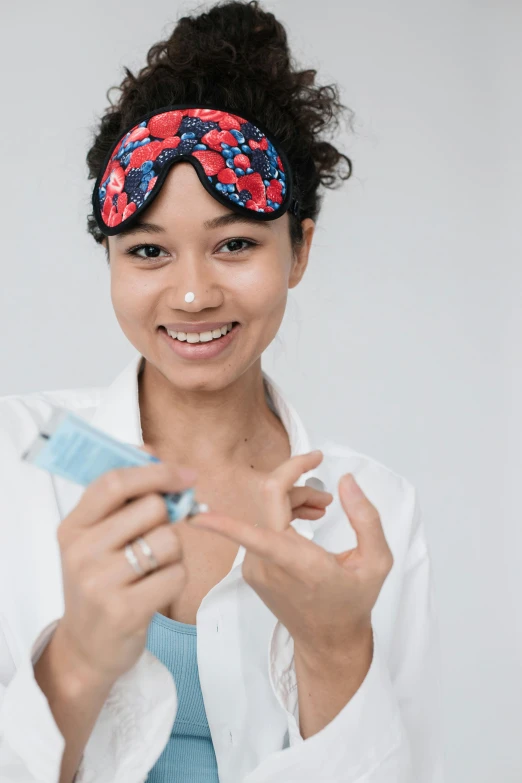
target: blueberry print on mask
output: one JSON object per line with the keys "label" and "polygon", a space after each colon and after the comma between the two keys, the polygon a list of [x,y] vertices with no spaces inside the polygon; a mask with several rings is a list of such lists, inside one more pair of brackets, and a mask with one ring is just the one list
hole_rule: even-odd
{"label": "blueberry print on mask", "polygon": [[287,159],[278,142],[274,144],[256,124],[233,113],[219,109],[177,105],[164,108],[133,125],[112,148],[94,188],[93,197],[94,214],[101,231],[107,235],[116,234],[135,221],[138,213],[148,206],[159,191],[169,169],[176,160],[187,160],[192,163],[202,184],[213,197],[235,211],[246,209],[260,220],[274,219],[288,210],[298,215],[298,203],[292,196],[292,183]]}

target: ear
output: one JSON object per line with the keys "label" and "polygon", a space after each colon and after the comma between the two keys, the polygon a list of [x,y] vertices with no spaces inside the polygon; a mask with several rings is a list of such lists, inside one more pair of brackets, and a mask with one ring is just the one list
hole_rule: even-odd
{"label": "ear", "polygon": [[315,222],[310,218],[306,218],[301,222],[303,233],[303,243],[297,247],[294,254],[288,285],[289,289],[295,287],[301,280],[308,264],[308,260],[313,236],[315,229]]}
{"label": "ear", "polygon": [[108,237],[104,237],[104,238],[101,242],[101,244],[104,248],[106,253],[106,258],[107,264],[110,264],[109,246]]}

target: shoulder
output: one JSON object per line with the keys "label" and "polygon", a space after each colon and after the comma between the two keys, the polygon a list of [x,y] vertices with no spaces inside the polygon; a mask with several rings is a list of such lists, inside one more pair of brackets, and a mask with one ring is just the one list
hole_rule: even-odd
{"label": "shoulder", "polygon": [[91,418],[99,403],[103,387],[84,387],[33,392],[22,394],[15,394],[0,396],[0,446],[1,450],[10,449],[23,450],[35,436],[40,427],[48,421],[54,406],[64,407],[87,419]]}

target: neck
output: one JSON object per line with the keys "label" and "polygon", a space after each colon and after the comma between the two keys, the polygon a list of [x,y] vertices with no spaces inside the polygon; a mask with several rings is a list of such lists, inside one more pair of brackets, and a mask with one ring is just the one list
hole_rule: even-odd
{"label": "neck", "polygon": [[184,390],[175,387],[147,360],[138,379],[140,415],[144,442],[152,447],[160,458],[168,458],[183,466],[189,466],[197,470],[212,468],[214,472],[236,467],[248,469],[269,470],[283,458],[290,457],[290,448],[286,431],[282,423],[269,407],[266,400],[260,359],[232,384],[219,391]]}

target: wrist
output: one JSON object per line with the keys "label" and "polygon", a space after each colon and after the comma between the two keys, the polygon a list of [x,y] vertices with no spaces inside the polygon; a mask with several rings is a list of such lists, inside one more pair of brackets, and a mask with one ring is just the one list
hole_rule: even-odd
{"label": "wrist", "polygon": [[361,687],[369,672],[373,656],[373,638],[371,623],[368,628],[349,635],[343,642],[323,644],[321,648],[294,643],[294,662],[298,693],[299,715],[299,728],[302,738],[306,739],[318,732],[330,723],[349,702]]}
{"label": "wrist", "polygon": [[294,640],[294,655],[296,663],[302,670],[306,669],[311,673],[331,677],[344,672],[348,669],[361,668],[369,669],[373,656],[373,632],[371,622],[350,635],[350,637],[342,642],[324,644],[304,643]]}
{"label": "wrist", "polygon": [[63,626],[59,622],[56,630],[34,666],[36,681],[45,680],[54,682],[64,697],[72,700],[79,698],[88,693],[108,693],[113,685],[114,679],[94,669],[79,653],[71,643]]}

